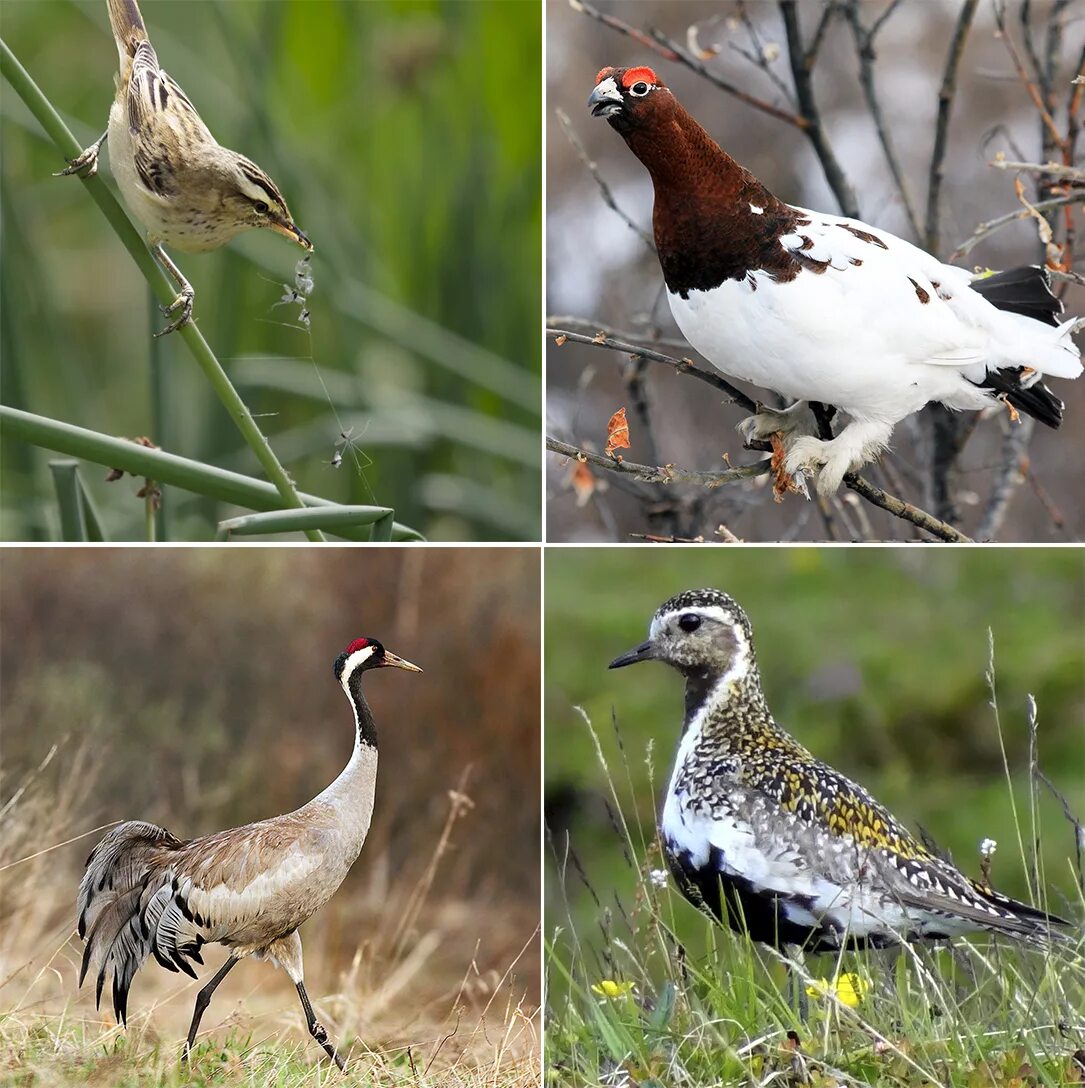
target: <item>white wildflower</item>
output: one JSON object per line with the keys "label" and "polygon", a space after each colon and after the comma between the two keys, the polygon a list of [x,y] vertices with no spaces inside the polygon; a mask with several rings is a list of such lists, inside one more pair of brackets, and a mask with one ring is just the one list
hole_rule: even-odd
{"label": "white wildflower", "polygon": [[654,869],[649,872],[649,878],[650,882],[654,887],[661,888],[666,887],[668,880],[668,873],[664,870]]}
{"label": "white wildflower", "polygon": [[997,842],[990,838],[984,838],[980,844],[980,853],[982,858],[990,858],[995,852],[997,848]]}

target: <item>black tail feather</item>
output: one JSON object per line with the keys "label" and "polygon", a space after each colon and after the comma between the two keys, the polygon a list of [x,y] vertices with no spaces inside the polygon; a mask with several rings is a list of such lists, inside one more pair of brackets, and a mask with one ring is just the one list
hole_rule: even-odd
{"label": "black tail feather", "polygon": [[1047,270],[1039,266],[1031,265],[1010,269],[972,280],[970,287],[997,308],[1031,318],[1056,327],[1064,306],[1051,290],[1051,281]]}
{"label": "black tail feather", "polygon": [[989,372],[979,386],[992,389],[1001,394],[1012,406],[1051,428],[1056,429],[1062,424],[1064,403],[1039,381],[1026,388],[1021,387],[1020,380],[1023,368],[1009,368]]}

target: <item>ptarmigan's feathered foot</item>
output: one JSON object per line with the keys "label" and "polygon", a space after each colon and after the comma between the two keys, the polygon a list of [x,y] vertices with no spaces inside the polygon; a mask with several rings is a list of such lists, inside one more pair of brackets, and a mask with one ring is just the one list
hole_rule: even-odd
{"label": "ptarmigan's feathered foot", "polygon": [[817,492],[825,498],[836,492],[846,474],[875,459],[887,447],[892,428],[891,424],[868,421],[852,421],[832,440],[824,440],[808,435],[797,435],[788,445],[784,466],[785,471],[793,475],[817,471]]}

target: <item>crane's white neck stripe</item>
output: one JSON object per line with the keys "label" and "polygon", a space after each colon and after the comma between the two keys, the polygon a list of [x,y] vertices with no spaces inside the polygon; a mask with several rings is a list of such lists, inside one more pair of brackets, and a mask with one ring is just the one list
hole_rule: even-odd
{"label": "crane's white neck stripe", "polygon": [[349,682],[353,673],[376,653],[376,646],[368,645],[352,653],[347,659],[340,674],[340,683],[349,696]]}

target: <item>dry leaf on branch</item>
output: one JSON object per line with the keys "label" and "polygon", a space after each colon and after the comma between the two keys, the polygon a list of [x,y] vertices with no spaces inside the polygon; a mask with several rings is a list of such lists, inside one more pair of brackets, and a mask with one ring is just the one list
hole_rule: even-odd
{"label": "dry leaf on branch", "polygon": [[[604,452],[607,456],[614,457],[616,449],[631,448],[629,430],[625,409],[623,406],[611,416],[607,428],[607,441]],[[619,455],[616,460],[621,461],[622,459]]]}

